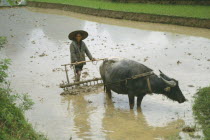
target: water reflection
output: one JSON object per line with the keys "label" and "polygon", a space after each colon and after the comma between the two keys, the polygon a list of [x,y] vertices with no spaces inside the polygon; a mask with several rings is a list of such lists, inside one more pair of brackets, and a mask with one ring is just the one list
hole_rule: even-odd
{"label": "water reflection", "polygon": [[[117,103],[107,98],[103,92],[99,93],[95,93],[76,96],[70,96],[62,98],[62,102],[68,102],[67,106],[68,114],[69,118],[73,116],[73,126],[71,131],[75,131],[75,135],[72,135],[72,138],[85,139],[113,139],[117,140],[126,139],[130,139],[134,140],[141,139],[145,139],[164,138],[172,136],[177,136],[180,129],[184,124],[184,120],[176,120],[169,123],[163,127],[157,127],[149,125],[148,124],[145,118],[144,113],[136,110],[129,110],[129,108],[125,109],[121,109],[114,105]],[[118,97],[121,98],[121,96]]]}

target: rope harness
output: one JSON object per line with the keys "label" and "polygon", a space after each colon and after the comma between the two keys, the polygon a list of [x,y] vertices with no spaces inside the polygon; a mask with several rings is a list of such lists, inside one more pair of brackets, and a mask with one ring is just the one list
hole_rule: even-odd
{"label": "rope harness", "polygon": [[150,94],[152,94],[152,90],[149,77],[147,77],[147,82],[149,93]]}
{"label": "rope harness", "polygon": [[104,86],[111,85],[112,84],[116,84],[121,82],[125,82],[126,86],[127,85],[127,81],[129,80],[133,80],[136,79],[146,77],[147,84],[149,93],[151,94],[152,93],[152,89],[150,81],[149,76],[154,74],[154,72],[152,71],[144,73],[136,75],[135,75],[129,78],[123,79],[125,80],[120,80],[116,82],[112,82],[104,84]]}

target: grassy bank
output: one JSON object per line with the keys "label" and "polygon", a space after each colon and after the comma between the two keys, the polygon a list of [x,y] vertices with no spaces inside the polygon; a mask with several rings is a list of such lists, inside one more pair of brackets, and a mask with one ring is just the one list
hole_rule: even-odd
{"label": "grassy bank", "polygon": [[119,3],[109,2],[101,0],[30,0],[28,1],[42,2],[57,3],[73,5],[79,6],[92,8],[99,9],[104,9],[118,11],[132,12],[139,13],[144,13],[160,15],[178,16],[181,17],[191,17],[203,19],[210,19],[210,6],[206,6],[186,5],[165,5],[151,4],[131,3]]}
{"label": "grassy bank", "polygon": [[207,140],[209,140],[210,138],[210,87],[205,87],[207,88],[203,88],[199,90],[196,96],[195,102],[193,106],[193,110],[196,118],[198,120],[199,124],[201,124],[205,138]]}
{"label": "grassy bank", "polygon": [[[29,122],[25,119],[24,115],[24,111],[30,109],[32,109],[31,108],[33,104],[32,100],[29,98],[27,94],[14,94],[12,90],[11,90],[9,86],[9,82],[6,80],[7,76],[7,71],[9,63],[10,65],[10,60],[8,59],[1,59],[0,62],[0,140],[45,140],[46,138],[42,135],[38,134],[33,128]],[[6,43],[6,38],[4,37],[0,37],[0,49],[2,48],[4,43]]]}

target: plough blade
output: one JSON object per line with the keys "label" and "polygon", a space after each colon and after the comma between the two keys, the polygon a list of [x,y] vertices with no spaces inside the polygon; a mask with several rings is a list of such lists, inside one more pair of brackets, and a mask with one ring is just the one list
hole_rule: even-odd
{"label": "plough blade", "polygon": [[91,82],[94,82],[95,85],[95,81],[98,85],[100,80],[102,84],[103,83],[102,80],[102,78],[95,78],[93,79],[88,80],[77,82],[71,83],[67,84],[69,83],[65,84],[60,84],[60,88],[64,88],[71,87],[83,84],[87,84],[90,83],[91,85]]}

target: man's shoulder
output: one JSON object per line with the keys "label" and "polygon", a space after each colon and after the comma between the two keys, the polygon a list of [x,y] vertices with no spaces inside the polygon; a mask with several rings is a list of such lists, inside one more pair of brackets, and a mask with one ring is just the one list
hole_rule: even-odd
{"label": "man's shoulder", "polygon": [[81,41],[82,45],[82,46],[86,47],[86,45],[84,41]]}
{"label": "man's shoulder", "polygon": [[76,44],[75,43],[77,42],[73,41],[72,41],[70,45],[71,46],[75,46]]}

